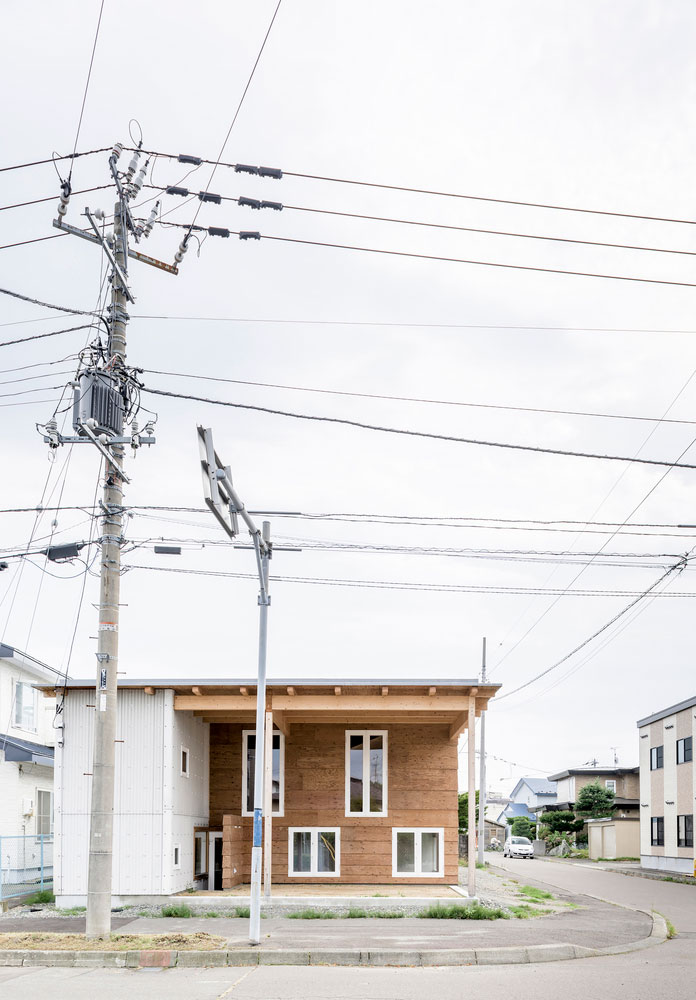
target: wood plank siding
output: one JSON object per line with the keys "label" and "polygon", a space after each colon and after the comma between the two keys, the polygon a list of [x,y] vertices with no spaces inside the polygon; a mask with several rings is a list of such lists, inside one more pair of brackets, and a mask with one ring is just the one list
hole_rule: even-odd
{"label": "wood plank siding", "polygon": [[[456,883],[458,876],[458,768],[457,743],[450,738],[450,723],[425,725],[385,723],[377,717],[345,724],[327,723],[293,723],[285,742],[285,816],[273,816],[272,882],[277,883],[300,882],[324,884],[335,882],[360,884],[395,883],[411,884]],[[232,868],[240,869],[242,881],[249,882],[252,832],[252,817],[240,817],[242,802],[242,731],[249,724],[210,722],[210,827],[230,831],[223,839],[223,887],[232,887]],[[388,731],[388,816],[345,816],[345,763],[346,729],[372,729]],[[288,877],[288,827],[340,828],[340,876],[308,877]],[[444,877],[392,877],[392,829],[434,827],[444,829]],[[241,840],[236,834],[241,822]]]}

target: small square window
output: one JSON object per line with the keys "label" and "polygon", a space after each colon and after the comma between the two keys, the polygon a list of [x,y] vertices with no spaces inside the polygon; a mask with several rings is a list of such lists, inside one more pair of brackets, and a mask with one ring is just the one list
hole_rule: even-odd
{"label": "small square window", "polygon": [[605,782],[606,789],[615,793],[616,791],[616,780],[612,779],[607,779]]}
{"label": "small square window", "polygon": [[392,877],[401,876],[424,877],[431,876],[444,877],[444,859],[443,855],[444,835],[444,828],[413,828],[411,829],[393,829],[392,862]]}
{"label": "small square window", "polygon": [[189,775],[190,755],[189,748],[182,746],[180,753],[180,775],[188,777]]}
{"label": "small square window", "polygon": [[325,877],[338,877],[340,873],[340,830],[336,828],[290,828],[288,847],[288,876]]}

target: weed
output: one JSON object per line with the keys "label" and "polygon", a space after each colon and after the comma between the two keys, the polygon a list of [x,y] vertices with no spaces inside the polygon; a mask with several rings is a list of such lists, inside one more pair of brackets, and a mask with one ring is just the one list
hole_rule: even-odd
{"label": "weed", "polygon": [[667,938],[671,940],[677,936],[677,932],[676,929],[670,920],[663,914],[658,911],[653,911],[662,916],[665,921],[667,929]]}
{"label": "weed", "polygon": [[549,900],[554,898],[550,892],[528,885],[523,885],[518,888],[519,894],[533,900]]}
{"label": "weed", "polygon": [[137,916],[145,918],[150,916],[150,912],[142,910],[138,912]]}
{"label": "weed", "polygon": [[55,902],[55,894],[50,890],[42,890],[23,901],[23,905],[46,904]]}
{"label": "weed", "polygon": [[305,919],[309,920],[320,919],[332,919],[337,915],[329,911],[324,911],[313,908],[306,908],[287,915],[289,919]]}
{"label": "weed", "polygon": [[579,908],[579,904],[578,904],[571,902],[565,902],[564,905],[568,908],[573,909],[577,909]]}
{"label": "weed", "polygon": [[507,916],[504,910],[498,907],[487,907],[480,904],[463,905],[459,904],[439,905],[435,904],[419,912],[417,916],[422,918],[437,919],[493,920],[502,918],[506,920]]}
{"label": "weed", "polygon": [[487,867],[487,863],[476,862],[476,868],[479,869],[484,869]]}
{"label": "weed", "polygon": [[[241,918],[250,918],[250,908],[246,906],[239,906],[234,908],[234,916]],[[266,916],[263,913],[262,916]]]}
{"label": "weed", "polygon": [[72,916],[80,914],[86,912],[86,906],[74,906],[67,908],[60,908],[56,910],[56,913],[65,916]]}
{"label": "weed", "polygon": [[216,911],[208,911],[203,914],[204,919],[205,918],[217,918],[221,916],[221,914]]}
{"label": "weed", "polygon": [[161,917],[178,918],[190,918],[192,915],[192,909],[186,904],[171,904],[161,908]]}
{"label": "weed", "polygon": [[520,905],[509,905],[508,908],[513,915],[519,919],[526,919],[545,915],[551,912],[549,909],[532,907],[526,904],[522,904]]}
{"label": "weed", "polygon": [[372,894],[373,898],[388,898],[388,895],[377,892],[377,893]]}
{"label": "weed", "polygon": [[375,910],[368,913],[369,917],[384,919],[396,919],[405,917],[407,915],[402,911]]}
{"label": "weed", "polygon": [[368,917],[368,912],[364,909],[350,907],[346,915],[347,919],[360,919]]}

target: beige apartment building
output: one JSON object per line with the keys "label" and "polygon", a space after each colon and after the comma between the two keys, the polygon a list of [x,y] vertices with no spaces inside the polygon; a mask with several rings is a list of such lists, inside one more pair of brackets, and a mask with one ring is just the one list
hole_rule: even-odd
{"label": "beige apartment building", "polygon": [[693,825],[694,805],[696,798],[696,771],[693,764],[693,750],[696,713],[696,696],[638,721],[640,740],[640,795],[641,863],[643,867],[690,875],[696,874]]}

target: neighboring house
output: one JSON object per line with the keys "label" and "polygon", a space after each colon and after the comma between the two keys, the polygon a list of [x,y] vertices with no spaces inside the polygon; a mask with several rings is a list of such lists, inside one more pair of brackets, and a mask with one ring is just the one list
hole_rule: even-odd
{"label": "neighboring house", "polygon": [[532,778],[522,777],[510,794],[510,801],[499,815],[498,820],[504,823],[510,818],[523,816],[536,823],[534,810],[542,809],[555,802],[556,794],[556,786],[546,778]]}
{"label": "neighboring house", "polygon": [[638,721],[640,752],[640,854],[642,867],[696,876],[693,825],[696,795],[696,770],[693,763],[693,751],[696,726],[696,696]]}
{"label": "neighboring house", "polygon": [[616,766],[581,767],[571,768],[549,776],[549,782],[554,783],[556,788],[556,801],[546,807],[550,810],[574,810],[581,788],[595,782],[615,793],[615,806],[614,819],[624,819],[637,818],[639,802],[639,767],[624,767]]}
{"label": "neighboring house", "polygon": [[[266,714],[273,728],[273,752],[266,778],[272,803],[270,835],[272,883],[449,884],[458,880],[458,736],[468,728],[469,712],[481,712],[499,685],[479,686],[476,681],[274,681],[268,684]],[[124,680],[119,686],[112,892],[115,900],[176,893],[191,887],[219,889],[250,882],[256,702],[254,681],[192,680]],[[84,903],[87,887],[94,681],[69,681],[64,706],[64,744],[57,754],[56,860],[55,891],[63,906]]]}
{"label": "neighboring house", "polygon": [[56,732],[53,727],[56,703],[52,690],[49,697],[45,697],[37,690],[36,685],[56,685],[57,672],[29,656],[0,642],[0,898],[16,895],[21,889],[50,877],[52,869],[52,839],[54,818],[53,799],[54,775],[54,744]]}

